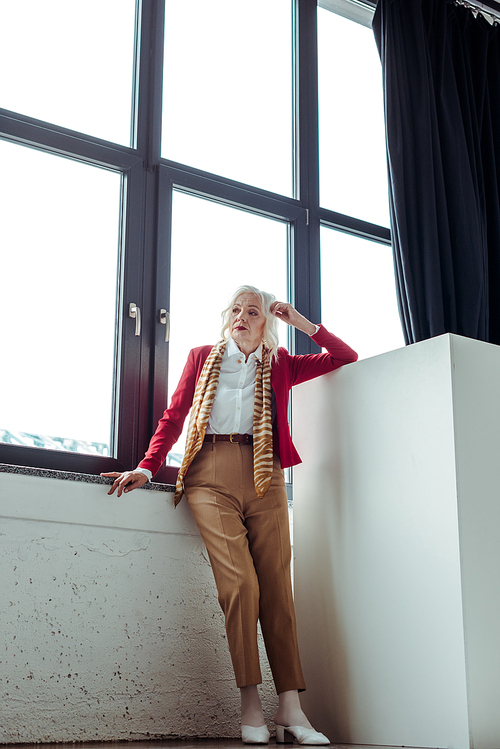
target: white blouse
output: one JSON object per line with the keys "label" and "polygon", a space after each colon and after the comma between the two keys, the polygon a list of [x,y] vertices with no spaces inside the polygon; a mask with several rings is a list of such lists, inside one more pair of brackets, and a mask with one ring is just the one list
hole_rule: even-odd
{"label": "white blouse", "polygon": [[222,361],[217,390],[206,430],[207,434],[253,434],[254,395],[257,364],[262,354],[262,344],[245,360],[245,355],[241,352],[233,339],[229,337]]}

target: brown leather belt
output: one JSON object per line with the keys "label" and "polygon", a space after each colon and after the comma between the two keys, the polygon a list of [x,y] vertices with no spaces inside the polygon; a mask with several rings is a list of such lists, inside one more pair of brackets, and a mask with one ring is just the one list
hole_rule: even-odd
{"label": "brown leather belt", "polygon": [[232,433],[230,434],[209,434],[204,437],[204,442],[214,443],[219,441],[235,443],[246,444],[253,444],[253,435]]}

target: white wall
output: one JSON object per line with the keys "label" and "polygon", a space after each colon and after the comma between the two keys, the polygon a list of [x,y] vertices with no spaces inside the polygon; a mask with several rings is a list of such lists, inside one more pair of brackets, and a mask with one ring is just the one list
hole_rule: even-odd
{"label": "white wall", "polygon": [[[0,743],[137,739],[156,737],[229,737],[239,735],[239,693],[236,689],[210,565],[196,527],[184,500],[174,511],[171,493],[139,490],[119,499],[106,496],[107,486],[0,472],[0,577],[1,583],[0,630],[3,634],[0,661]],[[263,661],[263,695],[270,715],[275,705],[274,689],[264,656]]]}
{"label": "white wall", "polygon": [[500,347],[464,338],[452,337],[452,360],[455,434],[462,583],[464,604],[465,642],[466,647],[470,726],[476,747],[500,747],[500,399],[499,395],[500,373]]}
{"label": "white wall", "polygon": [[500,347],[452,336],[444,336],[351,365],[298,388],[294,400],[294,432],[304,463],[294,471],[294,537],[297,616],[308,689],[303,700],[318,726],[335,742],[432,747],[500,747],[500,585],[500,513],[498,505],[500,478],[500,400],[497,393],[500,376]]}

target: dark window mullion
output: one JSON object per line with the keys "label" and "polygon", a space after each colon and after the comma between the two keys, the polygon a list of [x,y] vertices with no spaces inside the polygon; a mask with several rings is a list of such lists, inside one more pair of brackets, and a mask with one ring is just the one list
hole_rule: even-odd
{"label": "dark window mullion", "polygon": [[164,21],[165,17],[165,0],[140,0],[142,3],[140,11],[141,25],[140,33],[139,66],[138,74],[136,75],[138,90],[135,121],[137,131],[134,135],[134,141],[147,169],[156,169],[159,162],[160,155],[162,103]]}
{"label": "dark window mullion", "polygon": [[[167,392],[168,378],[169,344],[165,339],[167,324],[162,324],[160,320],[160,310],[165,310],[170,315],[170,297],[172,206],[172,182],[170,176],[166,170],[160,167],[159,176],[157,244],[154,289],[154,329],[155,351],[154,361],[151,374],[151,417],[148,430],[152,434],[167,405],[167,400],[172,395]],[[171,473],[163,466],[154,480],[170,482],[174,479]]]}
{"label": "dark window mullion", "polygon": [[379,225],[374,224],[352,217],[322,208],[319,212],[320,224],[328,227],[367,239],[390,245],[391,243],[391,233],[389,228]]}
{"label": "dark window mullion", "polygon": [[288,220],[293,220],[303,213],[303,209],[297,201],[276,195],[268,195],[252,189],[233,185],[222,179],[212,179],[181,170],[165,167],[166,172],[169,176],[174,188],[203,198],[212,199],[223,204],[234,207],[238,207],[258,213],[265,216]]}
{"label": "dark window mullion", "polygon": [[49,153],[82,161],[89,164],[123,170],[130,168],[137,162],[137,155],[131,148],[114,144],[33,119],[26,116],[0,109],[0,135],[13,142],[39,149]]}
{"label": "dark window mullion", "polygon": [[[298,104],[296,111],[299,120],[296,129],[298,136],[298,192],[301,204],[307,211],[307,218],[304,224],[297,222],[293,244],[293,296],[294,304],[300,312],[313,321],[319,321],[321,305],[320,293],[319,258],[319,158],[318,113],[317,56],[317,11],[316,0],[296,0],[296,10],[298,40],[296,46],[298,53],[296,83]],[[294,345],[295,353],[317,352],[318,348],[308,336],[296,330]]]}
{"label": "dark window mullion", "polygon": [[298,190],[298,195],[302,204],[314,212],[319,206],[319,144],[318,121],[318,94],[317,35],[317,9],[316,0],[296,0],[298,10],[296,14],[298,21],[297,31],[298,39],[296,46],[298,54],[296,81],[298,105],[296,109],[299,119],[296,129],[298,136],[298,154],[299,162],[298,177],[299,181]]}
{"label": "dark window mullion", "polygon": [[[123,467],[127,469],[135,467],[141,449],[139,436],[140,430],[140,387],[142,383],[141,373],[144,366],[143,342],[147,334],[147,319],[142,279],[144,275],[145,255],[144,247],[143,202],[145,190],[145,174],[141,161],[125,176],[124,205],[125,224],[121,272],[118,286],[120,290],[117,325],[120,343],[117,358],[118,366],[116,387],[117,395],[115,414],[115,423],[116,455]],[[141,309],[141,332],[139,336],[135,336],[135,320],[129,317],[129,306],[133,302]]]}
{"label": "dark window mullion", "polygon": [[138,34],[139,44],[136,77],[136,108],[134,122],[136,129],[133,139],[137,146],[138,154],[142,161],[142,191],[136,198],[139,208],[128,218],[137,235],[137,241],[145,249],[139,277],[142,285],[143,327],[141,342],[140,369],[137,374],[139,391],[137,403],[135,439],[132,462],[129,467],[135,467],[144,455],[152,430],[155,390],[157,386],[155,375],[156,357],[161,361],[164,353],[157,340],[157,302],[155,290],[158,276],[157,261],[159,226],[159,172],[161,125],[165,0],[139,0],[140,4],[138,12],[140,23]]}

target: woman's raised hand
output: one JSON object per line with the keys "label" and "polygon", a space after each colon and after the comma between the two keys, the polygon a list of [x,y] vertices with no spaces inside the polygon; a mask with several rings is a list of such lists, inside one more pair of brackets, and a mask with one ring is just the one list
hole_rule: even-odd
{"label": "woman's raised hand", "polygon": [[288,324],[300,330],[308,335],[313,335],[316,331],[316,326],[301,314],[289,303],[276,301],[271,305],[270,310],[274,315]]}
{"label": "woman's raised hand", "polygon": [[148,481],[148,477],[143,473],[139,471],[126,471],[121,473],[117,472],[103,473],[99,474],[104,477],[116,478],[110,489],[107,493],[111,496],[118,488],[117,497],[121,496],[123,492],[127,493],[144,485]]}

